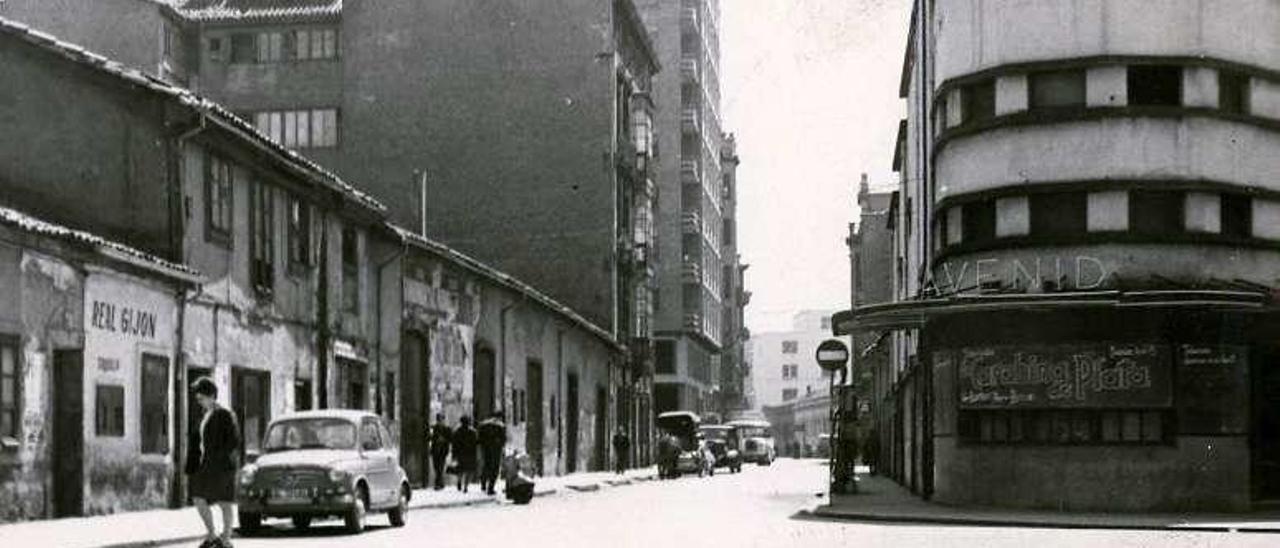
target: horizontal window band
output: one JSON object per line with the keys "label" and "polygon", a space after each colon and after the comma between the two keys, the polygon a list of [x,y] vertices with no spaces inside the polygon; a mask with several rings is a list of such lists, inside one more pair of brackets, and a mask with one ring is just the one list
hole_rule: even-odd
{"label": "horizontal window band", "polygon": [[941,132],[934,141],[933,158],[936,162],[937,157],[950,141],[1000,129],[1035,126],[1049,126],[1059,124],[1129,118],[1151,118],[1178,119],[1190,117],[1200,117],[1244,124],[1275,132],[1280,133],[1280,120],[1258,116],[1226,112],[1216,108],[1203,107],[1131,105],[1121,106],[1070,107],[1019,111],[997,116],[947,129]]}
{"label": "horizontal window band", "polygon": [[937,201],[934,205],[935,214],[949,208],[975,202],[1029,196],[1035,194],[1052,194],[1074,192],[1145,191],[1200,192],[1246,196],[1252,198],[1280,201],[1280,179],[1275,189],[1211,179],[1176,179],[1091,179],[1058,181],[1039,183],[1015,182],[1006,186],[950,195]]}
{"label": "horizontal window band", "polygon": [[1252,64],[1213,57],[1178,55],[1163,56],[1157,55],[1094,55],[1010,63],[998,65],[960,76],[949,78],[938,85],[930,102],[932,112],[936,110],[939,103],[954,89],[1000,77],[1021,75],[1039,72],[1097,68],[1112,66],[1151,65],[1178,65],[1183,67],[1206,68],[1236,72],[1252,77],[1280,81],[1280,67],[1274,69]]}
{"label": "horizontal window band", "polygon": [[936,267],[943,262],[960,256],[993,251],[1024,250],[1052,247],[1115,245],[1158,245],[1196,247],[1231,247],[1280,252],[1280,241],[1251,237],[1226,235],[1217,233],[1183,232],[1160,235],[1134,233],[1130,231],[1108,231],[1066,236],[1040,236],[1030,235],[1006,237],[976,242],[965,242],[944,246],[932,259],[930,268]]}

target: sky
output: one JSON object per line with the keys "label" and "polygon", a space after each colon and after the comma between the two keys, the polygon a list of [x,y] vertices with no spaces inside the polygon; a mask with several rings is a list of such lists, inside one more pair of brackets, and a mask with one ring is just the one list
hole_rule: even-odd
{"label": "sky", "polygon": [[754,294],[746,312],[748,328],[758,332],[787,329],[794,312],[807,309],[847,310],[850,300],[849,258],[845,242],[849,223],[857,219],[856,190],[861,173],[867,173],[873,188],[893,188],[897,179],[890,166],[898,122],[906,110],[897,92],[912,0],[721,0],[722,101],[726,130],[738,135],[739,248],[749,266],[745,286]]}

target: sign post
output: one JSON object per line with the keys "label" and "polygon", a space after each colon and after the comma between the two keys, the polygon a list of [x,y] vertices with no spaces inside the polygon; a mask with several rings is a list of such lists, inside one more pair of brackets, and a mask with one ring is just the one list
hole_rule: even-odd
{"label": "sign post", "polygon": [[848,481],[842,472],[850,463],[842,462],[848,457],[837,452],[837,447],[843,447],[843,440],[839,440],[839,399],[836,394],[835,383],[836,371],[841,372],[842,381],[849,361],[849,349],[843,342],[835,339],[827,339],[818,346],[815,357],[819,367],[829,374],[829,418],[830,426],[828,439],[829,475],[830,490],[833,494],[846,492],[845,484],[853,484],[852,490],[856,490],[856,484]]}

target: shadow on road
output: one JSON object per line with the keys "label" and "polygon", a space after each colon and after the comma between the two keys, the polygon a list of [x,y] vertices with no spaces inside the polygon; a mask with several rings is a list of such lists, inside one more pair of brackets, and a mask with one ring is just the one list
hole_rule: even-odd
{"label": "shadow on road", "polygon": [[[237,530],[243,538],[317,538],[351,536],[341,522],[335,522],[331,525],[325,524],[313,525],[305,529],[299,529],[287,523],[272,525],[264,524],[261,529],[249,534]],[[367,525],[365,531],[372,532],[392,528],[388,525]]]}

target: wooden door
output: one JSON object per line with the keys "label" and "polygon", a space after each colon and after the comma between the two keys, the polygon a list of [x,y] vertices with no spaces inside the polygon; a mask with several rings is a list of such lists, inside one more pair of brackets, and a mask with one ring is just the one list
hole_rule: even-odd
{"label": "wooden door", "polygon": [[54,517],[64,517],[79,516],[83,514],[84,495],[84,401],[83,350],[57,350],[54,354],[54,385],[58,389],[53,391],[54,417],[53,424],[54,462],[53,484],[54,506],[53,511]]}
{"label": "wooden door", "polygon": [[543,474],[543,451],[545,432],[543,416],[543,378],[542,363],[535,361],[529,361],[527,367],[527,385],[528,395],[526,399],[527,407],[525,411],[528,422],[526,433],[526,447],[536,474],[540,476]]}

